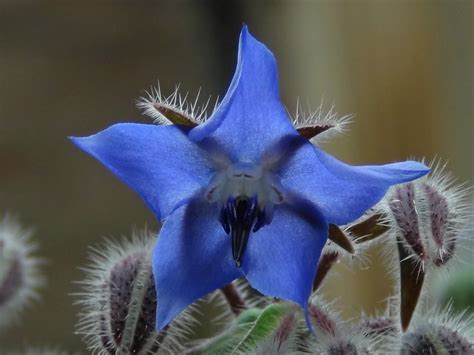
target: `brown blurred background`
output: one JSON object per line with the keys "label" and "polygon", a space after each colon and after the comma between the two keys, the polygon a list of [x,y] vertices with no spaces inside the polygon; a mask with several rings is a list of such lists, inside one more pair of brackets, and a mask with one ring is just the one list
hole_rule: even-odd
{"label": "brown blurred background", "polygon": [[[73,334],[77,311],[69,294],[78,290],[72,282],[82,277],[78,267],[85,264],[88,247],[101,240],[102,236],[118,236],[130,233],[132,226],[156,228],[156,222],[138,197],[104,168],[70,144],[65,136],[91,134],[113,123],[126,121],[151,122],[135,108],[135,99],[159,79],[163,90],[170,93],[178,82],[184,91],[196,92],[202,85],[204,95],[223,95],[235,66],[238,35],[243,22],[247,23],[252,33],[272,49],[278,59],[283,100],[293,113],[297,97],[318,107],[323,97],[327,110],[334,101],[339,114],[356,114],[350,133],[331,141],[325,148],[341,159],[354,164],[391,162],[411,156],[432,158],[436,156],[449,160],[449,168],[462,180],[473,181],[473,42],[471,1],[242,1],[87,1],[3,1],[0,7],[0,211],[16,213],[25,225],[35,227],[42,254],[48,262],[44,269],[49,284],[42,291],[42,301],[24,315],[22,325],[0,336],[1,348],[24,345],[58,345],[64,349],[85,351],[79,336]],[[345,272],[329,284],[328,295],[338,297],[348,316],[358,313],[361,307],[369,311],[379,306],[388,293],[382,266],[375,262],[362,271]]]}

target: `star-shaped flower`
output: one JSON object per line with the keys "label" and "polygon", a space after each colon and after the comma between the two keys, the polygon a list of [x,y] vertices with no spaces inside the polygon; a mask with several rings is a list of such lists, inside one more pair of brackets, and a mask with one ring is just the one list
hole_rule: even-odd
{"label": "star-shaped flower", "polygon": [[244,26],[241,33],[236,71],[225,97],[209,119],[192,129],[177,125],[116,124],[93,136],[71,139],[77,146],[97,159],[139,194],[163,224],[153,257],[153,268],[158,297],[157,328],[163,328],[192,302],[240,277],[245,277],[255,289],[266,295],[294,301],[306,311],[320,254],[328,235],[328,224],[344,225],[355,220],[380,200],[391,185],[411,181],[424,175],[430,170],[422,164],[410,161],[378,166],[351,166],[339,161],[313,145],[296,131],[279,97],[276,61],[271,52],[253,37]]}

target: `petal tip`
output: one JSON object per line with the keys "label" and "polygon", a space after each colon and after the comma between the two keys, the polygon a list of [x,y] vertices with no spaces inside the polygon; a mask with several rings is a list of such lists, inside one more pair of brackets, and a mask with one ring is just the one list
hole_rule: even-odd
{"label": "petal tip", "polygon": [[[243,49],[242,57],[249,55],[254,55],[254,53],[258,53],[260,50],[261,54],[265,53],[264,55],[268,56],[267,60],[277,63],[272,52],[267,46],[256,38],[249,30],[248,26],[245,24],[243,24],[240,35],[239,42],[239,49],[241,50]],[[244,49],[248,48],[248,50]]]}
{"label": "petal tip", "polygon": [[313,327],[311,321],[309,311],[307,303],[303,308],[304,316],[306,324],[307,327],[311,336],[313,336],[315,335]]}
{"label": "petal tip", "polygon": [[66,137],[76,146],[79,148],[83,149],[85,145],[87,138],[88,137],[81,137],[71,136]]}
{"label": "petal tip", "polygon": [[[173,307],[163,307],[163,299],[161,303],[161,307],[159,303],[158,302],[156,313],[156,321],[155,328],[160,331],[164,330],[171,322],[177,315],[178,314],[172,314],[171,312],[171,308]],[[155,291],[158,293],[158,290]]]}
{"label": "petal tip", "polygon": [[68,138],[75,146],[84,152],[89,154],[93,154],[92,153],[94,149],[94,142],[95,140],[93,139],[94,135],[92,136],[85,137],[81,137],[69,136]]}
{"label": "petal tip", "polygon": [[160,315],[161,314],[157,313],[156,324],[156,330],[161,331],[163,331],[166,327],[168,324],[170,322],[165,319],[161,319],[164,317],[160,317]]}
{"label": "petal tip", "polygon": [[406,164],[410,171],[411,171],[419,178],[428,174],[431,170],[431,168],[427,166],[423,163],[416,161],[408,161],[404,164]]}
{"label": "petal tip", "polygon": [[258,42],[255,38],[250,32],[248,26],[244,23],[242,26],[242,28],[240,34],[239,43],[240,45],[244,44],[247,40],[247,38],[249,38],[254,41],[256,41]]}

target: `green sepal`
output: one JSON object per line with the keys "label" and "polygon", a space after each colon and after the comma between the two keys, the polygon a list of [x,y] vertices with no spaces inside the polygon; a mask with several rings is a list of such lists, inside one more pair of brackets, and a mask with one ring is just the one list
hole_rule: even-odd
{"label": "green sepal", "polygon": [[285,316],[290,312],[294,312],[294,307],[287,303],[276,303],[268,305],[264,310],[257,309],[250,309],[245,311],[237,318],[235,323],[231,328],[199,347],[199,349],[194,349],[193,354],[208,355],[235,354],[246,354],[251,353],[276,330]]}

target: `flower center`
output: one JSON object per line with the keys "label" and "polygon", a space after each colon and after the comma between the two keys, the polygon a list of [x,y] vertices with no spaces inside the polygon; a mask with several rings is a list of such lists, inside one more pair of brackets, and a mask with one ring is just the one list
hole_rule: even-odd
{"label": "flower center", "polygon": [[238,163],[230,166],[226,169],[218,172],[214,175],[206,191],[206,199],[211,203],[217,203],[219,220],[224,230],[231,238],[232,255],[236,265],[240,267],[251,232],[255,232],[272,221],[274,205],[282,203],[284,199],[283,190],[275,174],[264,170],[260,167],[253,164],[243,163]]}

